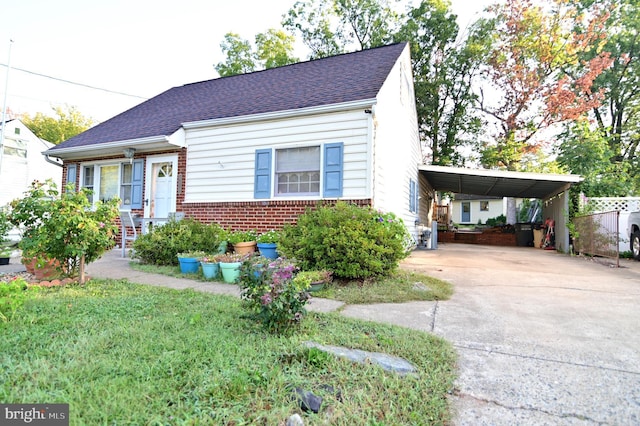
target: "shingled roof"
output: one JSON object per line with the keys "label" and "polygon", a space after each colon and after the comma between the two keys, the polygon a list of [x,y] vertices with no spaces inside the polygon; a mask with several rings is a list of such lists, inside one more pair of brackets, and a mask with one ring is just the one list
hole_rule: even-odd
{"label": "shingled roof", "polygon": [[170,89],[52,148],[50,152],[54,155],[57,149],[82,147],[117,141],[132,140],[149,137],[171,135],[181,127],[182,123],[221,118],[226,118],[328,105],[375,98],[405,46],[406,42],[391,45],[245,74],[188,84]]}

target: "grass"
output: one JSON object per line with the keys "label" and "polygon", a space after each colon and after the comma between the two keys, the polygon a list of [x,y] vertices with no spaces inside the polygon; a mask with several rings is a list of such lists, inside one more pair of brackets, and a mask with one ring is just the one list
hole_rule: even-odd
{"label": "grass", "polygon": [[[454,379],[454,350],[444,340],[418,331],[342,318],[336,314],[309,314],[296,333],[285,336],[268,335],[245,314],[239,300],[231,297],[137,285],[126,281],[96,280],[85,285],[46,289],[24,305],[19,315],[0,329],[0,401],[17,403],[70,403],[70,425],[96,424],[179,425],[211,424],[232,425],[257,424],[281,424],[293,413],[300,413],[308,424],[444,424],[450,420],[447,397]],[[399,376],[369,364],[356,364],[306,348],[302,343],[309,340],[320,343],[383,352],[403,357],[414,364],[420,372],[415,376]],[[325,398],[319,414],[303,414],[290,393],[296,385]],[[340,396],[323,389],[327,384],[340,391]]]}
{"label": "grass", "polygon": [[349,304],[398,303],[413,301],[447,300],[453,294],[453,288],[451,284],[445,281],[430,277],[426,275],[406,270],[399,270],[390,277],[372,281],[353,281],[347,282],[335,281],[318,292],[313,292],[314,296],[339,300]]}
{"label": "grass", "polygon": [[[350,304],[399,303],[414,301],[422,301],[445,300],[449,299],[453,293],[453,286],[448,282],[419,273],[402,269],[398,269],[392,276],[375,280],[359,281],[335,281],[320,291],[313,293],[313,296],[338,300]],[[178,266],[166,266],[146,265],[131,261],[132,268],[143,272],[156,273],[179,278],[185,278],[200,281],[214,281],[207,280],[200,274],[181,274]],[[416,283],[421,283],[427,290],[417,288]]]}

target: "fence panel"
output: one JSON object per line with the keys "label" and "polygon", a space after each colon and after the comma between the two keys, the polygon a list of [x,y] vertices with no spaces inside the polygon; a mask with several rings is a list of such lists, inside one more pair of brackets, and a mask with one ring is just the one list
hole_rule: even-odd
{"label": "fence panel", "polygon": [[574,239],[574,247],[577,252],[615,259],[616,264],[619,268],[619,211],[611,211],[609,212],[597,213],[574,218],[576,236]]}

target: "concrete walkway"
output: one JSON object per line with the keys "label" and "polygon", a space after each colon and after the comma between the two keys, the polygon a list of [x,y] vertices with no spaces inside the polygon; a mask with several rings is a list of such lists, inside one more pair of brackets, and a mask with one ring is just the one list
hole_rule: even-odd
{"label": "concrete walkway", "polygon": [[[345,316],[394,324],[436,334],[450,341],[457,348],[459,374],[453,399],[455,414],[454,422],[458,425],[640,425],[640,262],[621,261],[623,268],[617,269],[579,257],[572,257],[533,248],[476,246],[457,244],[440,245],[437,251],[415,251],[402,266],[451,282],[456,290],[449,301],[346,306],[331,300],[312,298],[309,310],[326,312],[340,309]],[[135,271],[130,268],[128,259],[119,258],[120,251],[114,250],[88,267],[88,273],[95,278],[124,278],[137,283],[182,289],[189,288],[219,294],[239,295],[238,286],[200,282]]]}

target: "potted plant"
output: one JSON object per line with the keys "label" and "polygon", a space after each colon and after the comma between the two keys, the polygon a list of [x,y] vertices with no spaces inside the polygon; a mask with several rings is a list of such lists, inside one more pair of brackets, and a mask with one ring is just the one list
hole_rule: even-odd
{"label": "potted plant", "polygon": [[326,270],[312,270],[308,271],[303,271],[298,273],[299,279],[302,280],[308,280],[309,284],[309,291],[314,292],[319,291],[323,289],[325,284],[331,282],[332,278],[332,271]]}
{"label": "potted plant", "polygon": [[182,252],[177,254],[178,259],[181,273],[185,274],[190,273],[198,273],[199,268],[200,264],[200,259],[206,254],[201,251],[195,251],[193,252]]}
{"label": "potted plant", "polygon": [[220,270],[222,274],[224,282],[229,283],[235,283],[239,276],[240,272],[240,267],[244,261],[250,257],[250,254],[230,253],[228,254],[220,254],[215,256],[219,263]]}
{"label": "potted plant", "polygon": [[217,277],[219,272],[219,262],[216,256],[208,254],[200,258],[200,264],[202,268],[202,273],[206,279],[212,279]]}
{"label": "potted plant", "polygon": [[244,231],[239,230],[235,231],[230,231],[229,236],[228,242],[232,244],[236,253],[243,254],[251,253],[255,252],[256,244],[257,237],[255,231],[251,230],[246,230]]}
{"label": "potted plant", "polygon": [[259,235],[257,239],[257,247],[259,251],[262,256],[271,259],[276,259],[278,256],[277,249],[277,245],[279,238],[279,231],[271,230],[266,232]]}

